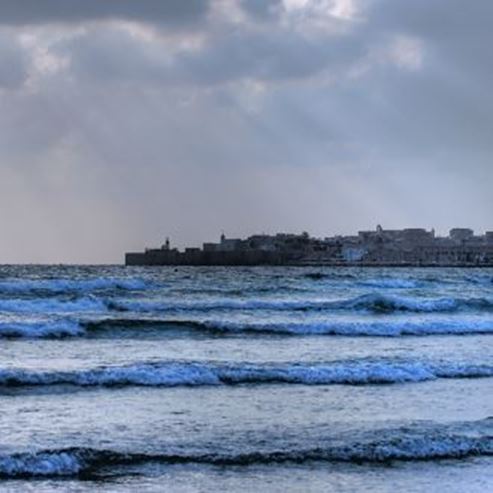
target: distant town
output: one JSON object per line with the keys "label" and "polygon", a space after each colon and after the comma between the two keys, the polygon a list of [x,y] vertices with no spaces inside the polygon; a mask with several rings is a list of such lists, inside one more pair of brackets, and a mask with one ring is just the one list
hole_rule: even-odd
{"label": "distant town", "polygon": [[397,230],[387,229],[377,226],[375,230],[359,231],[357,235],[320,238],[311,237],[308,233],[294,234],[279,233],[274,235],[260,234],[243,239],[239,238],[228,238],[222,233],[219,243],[204,243],[202,248],[187,248],[183,251],[171,247],[169,239],[159,248],[149,248],[142,252],[125,254],[125,265],[270,265],[389,266],[493,266],[493,231],[477,236],[471,228],[452,228],[447,237],[438,237],[433,229],[429,231],[421,228],[409,228]]}

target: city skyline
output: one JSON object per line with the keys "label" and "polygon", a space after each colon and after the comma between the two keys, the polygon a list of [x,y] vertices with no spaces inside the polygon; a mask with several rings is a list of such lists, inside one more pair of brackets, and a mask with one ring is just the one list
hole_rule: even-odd
{"label": "city skyline", "polygon": [[171,244],[168,237],[160,247],[147,248],[141,252],[126,252],[125,257],[125,265],[306,265],[358,265],[381,266],[463,266],[493,266],[493,231],[488,231],[483,235],[479,235],[469,228],[452,228],[446,236],[437,235],[434,228],[428,231],[424,228],[384,229],[380,224],[375,229],[359,231],[350,235],[336,235],[319,238],[310,236],[308,232],[297,234],[278,233],[274,235],[258,234],[242,238],[227,238],[223,231],[218,242],[204,242],[201,247],[189,246],[182,251]]}

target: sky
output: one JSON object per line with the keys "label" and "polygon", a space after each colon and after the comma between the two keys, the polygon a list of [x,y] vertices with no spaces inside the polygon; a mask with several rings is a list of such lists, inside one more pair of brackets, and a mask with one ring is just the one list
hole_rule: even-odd
{"label": "sky", "polygon": [[491,59],[493,2],[488,0],[155,0],[1,0],[0,9],[0,263],[121,263],[125,252],[161,245],[167,235],[178,248],[217,240],[222,230],[229,238],[258,233],[303,232],[322,237],[374,228],[433,227],[443,235],[453,226],[472,227],[479,233],[493,229],[493,96],[493,64]]}

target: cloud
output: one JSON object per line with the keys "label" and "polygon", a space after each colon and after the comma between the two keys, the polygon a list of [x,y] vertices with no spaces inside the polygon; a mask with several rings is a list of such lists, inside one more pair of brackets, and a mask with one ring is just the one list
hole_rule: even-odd
{"label": "cloud", "polygon": [[257,20],[272,20],[277,17],[279,17],[281,13],[283,8],[283,4],[282,0],[273,0],[269,1],[261,0],[241,0],[240,5],[247,13]]}
{"label": "cloud", "polygon": [[190,49],[175,49],[166,41],[149,41],[136,38],[123,29],[93,29],[62,43],[56,48],[59,53],[69,57],[72,69],[77,77],[88,77],[94,80],[122,82],[149,82],[155,84],[213,86],[238,81],[250,80],[268,82],[278,82],[309,78],[325,72],[336,75],[349,67],[364,55],[365,47],[359,40],[352,38],[343,39],[322,37],[313,40],[279,28],[269,32],[259,32],[246,29],[239,32],[228,31],[216,33],[199,47]]}
{"label": "cloud", "polygon": [[10,33],[0,33],[0,89],[14,89],[18,88],[24,84],[28,77],[29,66],[30,62],[29,55],[15,37]]}
{"label": "cloud", "polygon": [[491,64],[487,63],[491,38],[491,28],[489,20],[493,14],[493,3],[484,1],[470,2],[466,9],[460,0],[437,0],[430,2],[423,0],[418,0],[411,2],[404,0],[376,0],[375,6],[371,11],[368,21],[375,29],[383,29],[422,39],[437,62],[449,64],[450,69],[462,70],[479,80],[479,76],[483,76],[492,71]]}
{"label": "cloud", "polygon": [[20,2],[16,0],[3,0],[0,4],[0,24],[7,25],[26,25],[54,23],[81,23],[86,21],[121,20],[162,24],[169,26],[179,26],[197,22],[205,17],[209,8],[208,0],[106,0],[24,0]]}
{"label": "cloud", "polygon": [[122,251],[160,243],[168,233],[180,245],[214,239],[221,229],[235,236],[264,231],[307,229],[314,234],[348,233],[380,223],[390,227],[434,226],[443,231],[459,222],[480,229],[493,229],[490,218],[493,201],[488,185],[493,179],[491,163],[493,112],[489,83],[493,75],[488,52],[492,40],[487,21],[490,8],[486,2],[475,2],[464,9],[458,0],[417,1],[397,0],[231,1],[191,2],[88,2],[72,2],[73,11],[49,1],[26,7],[30,2],[1,2],[0,43],[0,222],[5,239],[0,248],[1,261],[122,261]]}

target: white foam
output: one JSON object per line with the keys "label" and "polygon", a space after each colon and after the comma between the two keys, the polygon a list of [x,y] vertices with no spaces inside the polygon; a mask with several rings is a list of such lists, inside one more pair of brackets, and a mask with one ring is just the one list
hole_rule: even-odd
{"label": "white foam", "polygon": [[165,301],[152,299],[142,300],[128,300],[123,299],[111,301],[110,307],[117,310],[140,312],[173,311],[201,311],[224,310],[271,310],[275,311],[292,310],[362,311],[375,312],[391,312],[406,311],[419,313],[450,312],[461,310],[493,310],[493,300],[484,299],[434,298],[418,298],[372,293],[348,299],[302,299],[298,298],[284,299],[249,299],[239,300],[226,298],[203,300],[184,300],[178,299]]}
{"label": "white foam", "polygon": [[[493,440],[487,422],[465,423],[466,428],[472,426],[476,430],[473,436],[462,426],[426,425],[422,427],[412,426],[402,429],[381,429],[374,432],[364,434],[351,432],[340,435],[334,444],[333,435],[324,439],[323,434],[307,443],[292,442],[283,444],[282,448],[276,448],[277,436],[273,436],[267,443],[263,438],[261,444],[247,439],[244,443],[240,440],[226,451],[211,451],[211,441],[207,445],[208,450],[201,452],[199,446],[190,451],[183,447],[173,450],[149,454],[140,452],[103,450],[92,448],[77,448],[21,453],[0,457],[0,478],[44,477],[53,476],[72,476],[113,466],[126,465],[142,466],[147,463],[178,464],[241,465],[315,461],[369,463],[385,463],[391,461],[424,461],[446,459],[458,459],[470,456],[491,456],[493,452]],[[480,431],[485,426],[485,432]],[[220,450],[225,447],[216,447]]]}
{"label": "white foam", "polygon": [[[205,320],[199,323],[191,321],[191,325],[202,325],[205,329],[223,332],[260,332],[299,335],[331,335],[354,336],[376,336],[393,337],[409,335],[418,336],[456,334],[478,334],[493,333],[493,320],[481,319],[459,320],[449,319],[451,320],[420,320],[414,321],[410,320],[356,321],[332,320],[312,322],[241,322],[214,320]],[[183,326],[186,322],[180,322]]]}
{"label": "white foam", "polygon": [[120,367],[108,367],[84,370],[61,372],[39,372],[21,369],[8,369],[0,370],[0,385],[48,385],[69,384],[79,386],[101,386],[124,385],[159,386],[193,386],[254,383],[287,383],[312,385],[335,384],[365,384],[419,382],[441,378],[476,378],[493,376],[493,366],[483,365],[471,365],[460,363],[430,363],[418,361],[383,360],[355,360],[350,361],[327,363],[258,364],[240,363],[228,364],[222,363],[172,362],[148,364],[138,364]]}
{"label": "white foam", "polygon": [[53,337],[79,336],[85,334],[84,329],[76,322],[60,320],[61,321],[41,322],[0,322],[0,337],[46,338]]}
{"label": "white foam", "polygon": [[69,476],[78,474],[83,469],[83,465],[76,454],[67,452],[59,451],[61,452],[53,452],[27,453],[4,457],[0,457],[0,475],[14,478],[25,476]]}
{"label": "white foam", "polygon": [[354,444],[349,447],[339,449],[327,454],[337,460],[345,461],[378,462],[384,462],[392,460],[431,460],[445,458],[460,458],[472,455],[491,455],[493,451],[493,441],[490,437],[478,438],[469,437],[458,434],[445,435],[441,433],[435,434],[431,433],[415,433],[408,436],[396,434],[396,436],[389,439],[360,444]]}
{"label": "white foam", "polygon": [[451,311],[456,310],[462,301],[452,298],[416,298],[376,294],[368,294],[349,300],[342,302],[341,306],[348,308],[376,311],[396,311],[427,312],[434,312]]}

